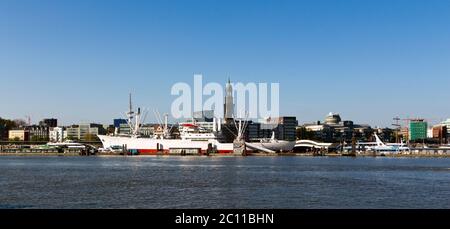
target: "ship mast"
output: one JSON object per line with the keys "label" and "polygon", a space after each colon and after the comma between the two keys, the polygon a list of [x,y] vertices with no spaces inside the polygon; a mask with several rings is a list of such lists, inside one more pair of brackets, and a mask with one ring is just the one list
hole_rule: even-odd
{"label": "ship mast", "polygon": [[139,136],[140,133],[139,133],[141,122],[141,112],[139,107],[137,113],[134,112],[132,104],[132,96],[130,92],[129,97],[129,111],[126,113],[127,119],[128,117],[127,122],[128,124],[130,129],[130,133],[131,137],[135,137]]}
{"label": "ship mast", "polygon": [[134,113],[132,105],[132,96],[130,92],[129,95],[129,109],[127,113],[126,112],[127,120],[127,124],[129,125],[130,131],[130,133],[132,136],[134,132],[134,128],[133,123]]}

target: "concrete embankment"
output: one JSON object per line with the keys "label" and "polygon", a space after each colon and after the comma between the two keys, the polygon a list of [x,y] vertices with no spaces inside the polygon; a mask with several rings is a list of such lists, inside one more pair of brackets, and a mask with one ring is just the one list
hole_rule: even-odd
{"label": "concrete embankment", "polygon": [[80,154],[78,153],[42,153],[25,153],[21,152],[17,153],[5,152],[0,152],[0,156],[80,156]]}
{"label": "concrete embankment", "polygon": [[[400,154],[388,154],[376,153],[378,154],[364,152],[364,153],[349,154],[333,153],[316,154],[308,153],[252,153],[246,156],[255,157],[277,157],[281,156],[290,157],[292,156],[297,157],[363,157],[382,157],[405,158],[450,158],[450,153],[422,153]],[[83,154],[79,152],[35,152],[0,152],[0,156],[105,156],[103,157],[112,156],[119,156],[123,157],[128,156],[137,156],[135,155],[125,155],[117,153],[98,153],[94,155],[89,155]],[[207,156],[215,157],[239,157],[239,155],[225,154],[211,154]],[[155,156],[169,157],[178,156],[205,156],[207,155],[169,155],[162,154],[158,155],[152,155]]]}

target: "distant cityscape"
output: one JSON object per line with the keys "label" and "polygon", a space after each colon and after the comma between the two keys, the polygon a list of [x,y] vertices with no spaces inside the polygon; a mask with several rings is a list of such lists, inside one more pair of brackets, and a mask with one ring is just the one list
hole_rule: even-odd
{"label": "distant cityscape", "polygon": [[[245,136],[248,140],[264,138],[270,138],[273,132],[277,139],[291,141],[303,139],[331,143],[349,143],[353,141],[364,142],[374,141],[374,132],[385,142],[394,143],[404,142],[411,144],[448,144],[450,133],[450,118],[436,125],[429,125],[426,119],[419,118],[411,119],[394,118],[393,128],[384,128],[372,127],[367,124],[358,124],[351,120],[342,119],[338,113],[328,113],[323,120],[311,123],[298,124],[296,117],[285,117],[273,118],[269,124],[264,121],[258,122],[249,121]],[[86,142],[98,142],[97,134],[116,135],[125,135],[130,134],[130,127],[126,119],[113,119],[111,124],[87,123],[80,123],[67,126],[60,126],[56,118],[46,118],[35,124],[22,119],[9,120],[0,118],[0,137],[2,141],[27,142],[63,142],[67,140]],[[186,123],[193,123],[207,130],[212,130],[213,126],[212,111],[194,112],[192,119],[186,120]],[[157,136],[163,134],[161,123],[147,123],[140,126],[140,136],[145,137]],[[233,131],[234,126],[224,123],[222,129],[225,133],[224,136],[231,136]],[[177,135],[177,125],[170,123],[172,135]]]}

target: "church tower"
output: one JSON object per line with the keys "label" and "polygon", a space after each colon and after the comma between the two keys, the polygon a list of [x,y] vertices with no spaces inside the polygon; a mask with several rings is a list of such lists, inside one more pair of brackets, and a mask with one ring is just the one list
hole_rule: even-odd
{"label": "church tower", "polygon": [[230,79],[228,79],[228,83],[226,85],[226,92],[224,108],[224,120],[227,122],[233,119],[234,112],[233,93],[233,89],[231,84]]}

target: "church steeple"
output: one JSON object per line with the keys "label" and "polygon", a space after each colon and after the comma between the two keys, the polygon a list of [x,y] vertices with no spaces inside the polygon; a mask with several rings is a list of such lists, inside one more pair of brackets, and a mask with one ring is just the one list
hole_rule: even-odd
{"label": "church steeple", "polygon": [[228,76],[228,82],[226,86],[226,92],[224,108],[224,118],[225,120],[234,118],[233,117],[234,112],[233,95],[233,90],[230,79]]}

